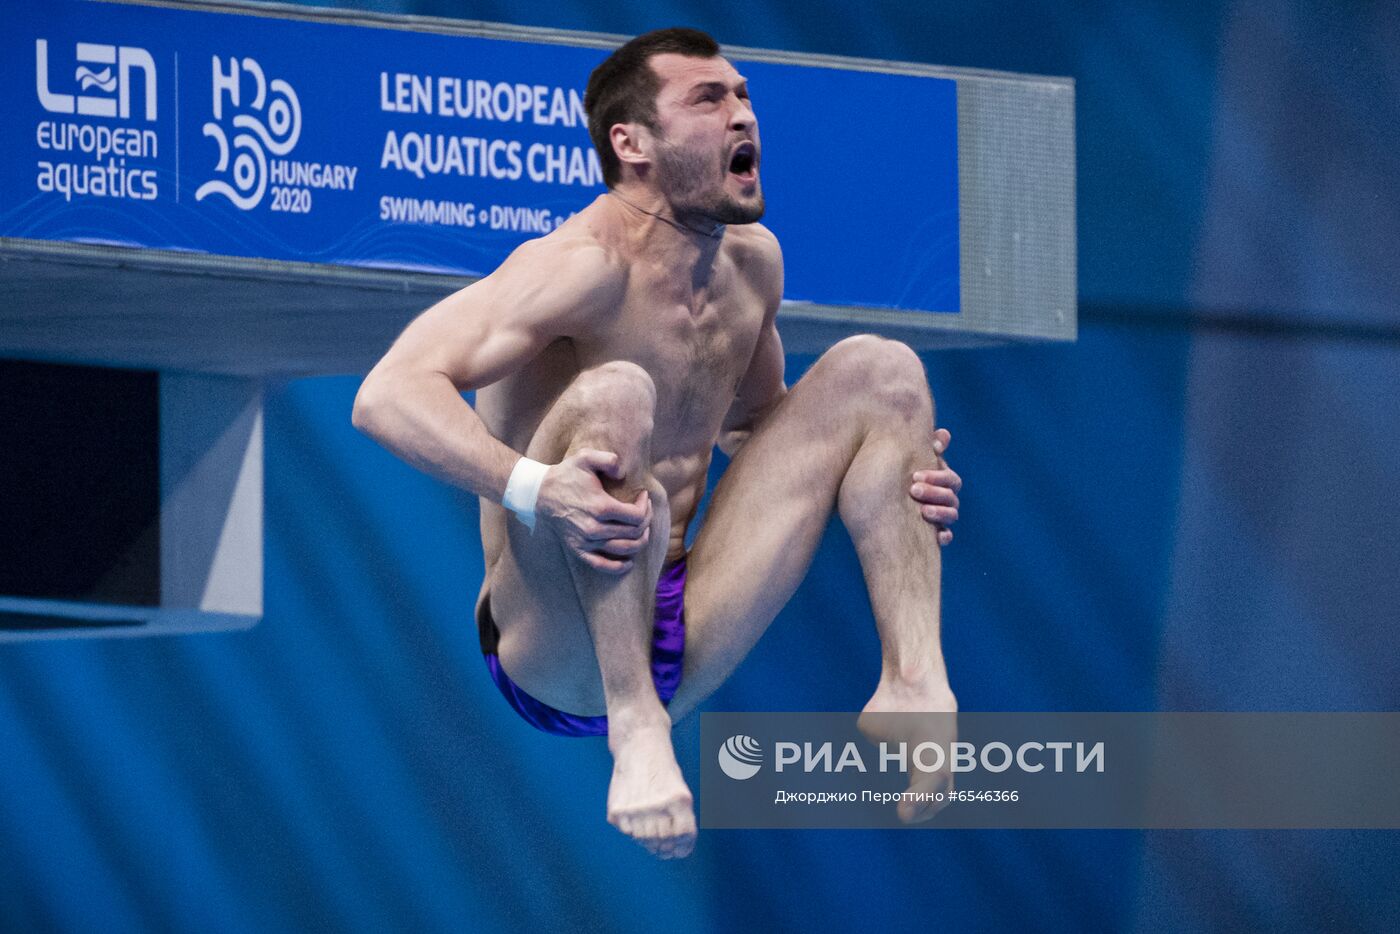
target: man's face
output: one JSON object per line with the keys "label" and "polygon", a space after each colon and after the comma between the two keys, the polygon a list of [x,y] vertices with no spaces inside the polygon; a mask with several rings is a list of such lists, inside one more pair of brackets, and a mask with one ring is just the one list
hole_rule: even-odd
{"label": "man's face", "polygon": [[758,221],[765,211],[758,171],[760,152],[757,120],[750,103],[745,79],[724,58],[697,58],[668,53],[654,56],[648,62],[662,82],[657,99],[658,132],[654,136],[653,159],[657,184],[678,216],[696,216],[727,224],[743,224]]}

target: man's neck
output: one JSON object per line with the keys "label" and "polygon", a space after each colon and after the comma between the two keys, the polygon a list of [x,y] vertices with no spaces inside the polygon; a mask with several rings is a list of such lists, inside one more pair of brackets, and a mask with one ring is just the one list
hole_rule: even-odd
{"label": "man's neck", "polygon": [[706,218],[697,218],[678,215],[659,193],[640,186],[620,186],[607,191],[614,210],[626,229],[632,233],[638,254],[675,264],[709,264],[716,254],[724,236],[726,225]]}

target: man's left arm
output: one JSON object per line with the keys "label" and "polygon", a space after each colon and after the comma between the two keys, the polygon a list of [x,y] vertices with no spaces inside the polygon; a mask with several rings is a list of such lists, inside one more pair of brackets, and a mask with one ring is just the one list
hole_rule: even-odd
{"label": "man's left arm", "polygon": [[718,444],[722,451],[732,459],[742,445],[763,420],[780,404],[787,392],[784,376],[784,355],[773,314],[766,318],[751,361],[736,390],[736,396],[723,422]]}
{"label": "man's left arm", "polygon": [[784,377],[785,359],[781,340],[776,327],[776,317],[783,295],[783,262],[781,249],[775,236],[757,223],[754,227],[760,235],[754,246],[754,263],[749,267],[757,272],[755,285],[762,297],[764,316],[758,340],[748,365],[735,390],[735,397],[722,425],[718,446],[731,459],[762,421],[777,408],[787,393]]}

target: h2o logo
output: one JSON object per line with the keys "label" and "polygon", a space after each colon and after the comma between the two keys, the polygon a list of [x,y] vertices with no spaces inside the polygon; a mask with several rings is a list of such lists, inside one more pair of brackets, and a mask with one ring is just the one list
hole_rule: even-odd
{"label": "h2o logo", "polygon": [[[196,201],[217,194],[226,198],[242,211],[252,210],[260,203],[267,189],[269,173],[268,154],[281,158],[291,152],[300,138],[302,117],[298,96],[290,84],[279,78],[268,81],[260,64],[252,58],[229,57],[226,72],[218,56],[212,58],[213,120],[203,125],[203,134],[218,142],[219,154],[214,171],[223,177],[207,181],[196,190]],[[225,102],[231,109],[232,140],[223,120]]]}

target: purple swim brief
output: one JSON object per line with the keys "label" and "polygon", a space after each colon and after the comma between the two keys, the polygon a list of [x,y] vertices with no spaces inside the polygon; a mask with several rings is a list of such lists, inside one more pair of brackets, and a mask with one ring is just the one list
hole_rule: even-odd
{"label": "purple swim brief", "polygon": [[[663,567],[657,584],[651,658],[653,683],[663,704],[669,704],[681,681],[685,643],[684,592],[687,559],[683,557]],[[478,612],[479,636],[488,671],[506,700],[527,723],[547,733],[564,736],[596,736],[608,734],[607,716],[581,716],[561,711],[534,698],[514,683],[502,668],[496,651],[499,633],[490,612],[489,593]]]}

